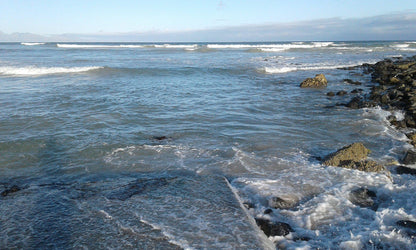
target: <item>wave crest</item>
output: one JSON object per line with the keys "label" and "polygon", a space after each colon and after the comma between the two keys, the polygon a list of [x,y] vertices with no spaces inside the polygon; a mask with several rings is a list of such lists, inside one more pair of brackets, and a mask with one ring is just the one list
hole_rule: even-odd
{"label": "wave crest", "polygon": [[21,45],[30,46],[43,45],[46,43],[40,42],[22,42]]}
{"label": "wave crest", "polygon": [[85,67],[33,67],[35,66],[19,67],[8,66],[4,67],[0,67],[0,75],[4,75],[27,76],[35,76],[53,74],[76,73],[84,72],[92,70],[94,70],[102,68],[102,67],[95,66]]}

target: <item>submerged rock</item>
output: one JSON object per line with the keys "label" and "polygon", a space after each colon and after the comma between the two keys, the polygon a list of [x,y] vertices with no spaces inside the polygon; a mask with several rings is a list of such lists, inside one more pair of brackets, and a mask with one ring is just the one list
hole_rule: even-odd
{"label": "submerged rock", "polygon": [[344,79],[344,83],[345,82],[349,84],[357,85],[361,85],[362,83],[358,81],[354,81],[350,79]]}
{"label": "submerged rock", "polygon": [[21,190],[21,188],[15,185],[13,185],[13,186],[3,191],[1,194],[3,197],[10,195],[9,194],[17,192]]}
{"label": "submerged rock", "polygon": [[338,96],[343,96],[347,94],[348,94],[348,92],[344,90],[340,90],[342,91],[339,91],[335,94]]}
{"label": "submerged rock", "polygon": [[174,180],[176,178],[156,178],[154,179],[139,179],[129,184],[115,189],[110,192],[106,197],[109,199],[117,199],[123,201],[124,201],[132,197],[132,196],[144,193],[150,190],[152,190],[168,185],[170,181]]}
{"label": "submerged rock", "polygon": [[287,209],[291,208],[295,206],[297,202],[292,200],[289,200],[278,197],[272,197],[269,201],[269,206],[276,209]]}
{"label": "submerged rock", "polygon": [[268,237],[271,236],[285,236],[294,231],[289,224],[281,222],[272,222],[269,220],[261,218],[257,218],[255,219],[257,224],[260,228]]}
{"label": "submerged rock", "polygon": [[153,140],[154,139],[159,141],[168,139],[168,137],[166,136],[153,136]]}
{"label": "submerged rock", "polygon": [[328,92],[326,95],[331,97],[335,96],[335,93],[331,91],[332,92]]}
{"label": "submerged rock", "polygon": [[375,192],[370,190],[366,188],[357,188],[359,189],[352,190],[349,196],[349,200],[354,204],[361,207],[369,207],[375,210],[377,209],[377,206],[375,202],[376,194]]}
{"label": "submerged rock", "polygon": [[301,88],[321,88],[326,87],[328,82],[327,80],[323,74],[318,74],[313,78],[308,78],[303,81],[300,85]]}

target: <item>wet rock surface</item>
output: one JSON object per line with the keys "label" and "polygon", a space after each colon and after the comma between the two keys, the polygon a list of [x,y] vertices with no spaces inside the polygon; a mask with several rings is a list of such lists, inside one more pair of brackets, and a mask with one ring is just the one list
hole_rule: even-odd
{"label": "wet rock surface", "polygon": [[347,161],[360,161],[365,159],[370,152],[370,150],[365,147],[362,143],[354,143],[340,149],[324,158],[324,164],[330,166],[339,166],[342,162]]}
{"label": "wet rock surface", "polygon": [[261,218],[257,218],[255,219],[257,224],[260,228],[268,237],[271,236],[285,236],[294,231],[289,224],[282,222],[273,222],[269,220]]}
{"label": "wet rock surface", "polygon": [[323,74],[318,74],[313,78],[308,78],[303,81],[300,85],[301,88],[322,88],[326,87],[328,82],[326,78]]}
{"label": "wet rock surface", "polygon": [[363,188],[359,188],[352,190],[349,196],[349,200],[354,204],[361,207],[367,207],[371,208],[375,211],[377,209],[376,198],[377,197],[375,192],[366,188],[362,187]]}
{"label": "wet rock surface", "polygon": [[396,170],[397,174],[405,174],[416,175],[416,169],[407,167],[405,166],[398,166]]}
{"label": "wet rock surface", "polygon": [[[413,57],[405,58],[386,59],[375,64],[364,64],[360,66],[365,73],[371,74],[371,78],[373,82],[378,83],[378,85],[372,86],[370,93],[366,95],[355,97],[344,106],[346,106],[353,109],[378,106],[388,110],[395,109],[402,110],[406,113],[402,123],[392,119],[391,124],[399,128],[416,128],[416,56]],[[353,80],[345,79],[344,82],[351,84],[353,84]]]}
{"label": "wet rock surface", "polygon": [[362,143],[354,143],[340,149],[337,151],[329,155],[324,158],[323,164],[327,166],[333,166],[345,168],[358,170],[368,172],[379,172],[386,171],[386,168],[374,161],[366,159],[368,155],[371,151],[365,147]]}
{"label": "wet rock surface", "polygon": [[409,150],[405,155],[403,161],[403,163],[407,165],[414,164],[416,163],[416,151],[414,150]]}
{"label": "wet rock surface", "polygon": [[293,207],[296,205],[296,201],[285,199],[284,199],[280,197],[271,197],[273,198],[269,199],[269,206],[276,209],[288,209]]}

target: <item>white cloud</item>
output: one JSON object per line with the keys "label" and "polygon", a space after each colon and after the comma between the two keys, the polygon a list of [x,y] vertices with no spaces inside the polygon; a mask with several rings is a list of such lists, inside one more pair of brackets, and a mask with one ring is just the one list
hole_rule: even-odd
{"label": "white cloud", "polygon": [[300,22],[259,25],[251,25],[188,31],[166,32],[155,31],[149,32],[124,33],[108,34],[104,33],[92,34],[65,34],[46,37],[27,33],[21,34],[8,34],[0,33],[0,41],[90,41],[151,42],[166,42],[170,41],[175,42],[202,42],[225,41],[276,41],[311,40],[411,40],[416,40],[416,12],[406,12],[365,18],[347,19],[335,18],[306,21]]}

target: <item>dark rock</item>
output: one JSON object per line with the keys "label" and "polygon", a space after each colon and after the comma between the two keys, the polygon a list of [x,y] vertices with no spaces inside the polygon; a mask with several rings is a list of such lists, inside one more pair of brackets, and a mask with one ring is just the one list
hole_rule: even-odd
{"label": "dark rock", "polygon": [[346,105],[346,107],[350,108],[355,109],[363,108],[365,106],[362,98],[360,97],[355,97],[351,99]]}
{"label": "dark rock", "polygon": [[15,185],[13,185],[13,186],[3,191],[1,194],[3,197],[10,195],[9,194],[17,192],[21,190],[21,188]]}
{"label": "dark rock", "polygon": [[407,167],[405,166],[398,166],[396,169],[397,174],[407,174],[416,175],[416,169]]}
{"label": "dark rock", "polygon": [[265,210],[264,213],[264,214],[268,214],[273,213],[273,210],[269,208]]}
{"label": "dark rock", "polygon": [[400,220],[396,222],[397,225],[403,227],[411,229],[416,230],[416,223],[415,221],[405,220]]}
{"label": "dark rock", "polygon": [[396,127],[397,128],[406,128],[407,126],[405,121],[403,120],[399,120],[401,121],[393,120],[395,121],[390,121],[390,123],[391,125]]}
{"label": "dark rock", "polygon": [[390,101],[389,95],[387,94],[385,94],[380,97],[380,102],[383,104],[388,104]]}
{"label": "dark rock", "polygon": [[272,197],[269,201],[269,206],[276,209],[288,209],[293,207],[297,204],[296,203],[295,201],[286,200],[279,197]]}
{"label": "dark rock", "polygon": [[169,138],[165,136],[153,136],[153,139],[161,141],[161,140],[165,140]]}
{"label": "dark rock", "polygon": [[117,199],[123,201],[124,201],[130,198],[135,195],[141,194],[147,191],[159,188],[168,185],[171,180],[176,179],[174,178],[157,178],[153,179],[139,179],[129,184],[113,190],[112,189],[111,193],[106,196],[109,199]]}
{"label": "dark rock", "polygon": [[244,202],[243,205],[247,208],[245,209],[250,209],[255,208],[255,207],[254,203],[248,202]]}
{"label": "dark rock", "polygon": [[361,85],[362,83],[358,81],[354,81],[350,79],[344,79],[344,83],[345,82],[349,84],[357,85]]}
{"label": "dark rock", "polygon": [[394,122],[398,121],[397,120],[396,116],[392,115],[390,115],[386,117],[387,121],[391,122],[390,123]]}
{"label": "dark rock", "polygon": [[403,163],[407,165],[414,164],[416,163],[416,152],[412,150],[408,150],[403,160]]}
{"label": "dark rock", "polygon": [[268,237],[271,236],[285,236],[294,231],[289,224],[281,222],[272,222],[266,219],[259,218],[255,218],[257,224],[260,228]]}
{"label": "dark rock", "polygon": [[336,93],[337,96],[343,96],[347,94],[348,94],[348,92],[343,90]]}
{"label": "dark rock", "polygon": [[300,237],[296,237],[292,240],[297,241],[307,241],[311,240],[311,238],[304,236]]}
{"label": "dark rock", "polygon": [[318,74],[313,78],[308,78],[303,81],[300,85],[301,88],[322,88],[327,86],[327,80],[323,74]]}
{"label": "dark rock", "polygon": [[355,89],[351,91],[352,94],[356,94],[364,92],[363,91],[363,89]]}
{"label": "dark rock", "polygon": [[411,133],[405,135],[410,139],[410,143],[414,146],[416,146],[416,132]]}
{"label": "dark rock", "polygon": [[396,226],[397,225],[404,228],[404,230],[399,230],[401,231],[411,238],[414,239],[416,238],[416,223],[415,221],[405,220],[400,220],[396,222]]}
{"label": "dark rock", "polygon": [[334,92],[329,92],[325,95],[332,97],[336,95],[335,94]]}
{"label": "dark rock", "polygon": [[407,115],[405,117],[405,122],[407,126],[412,128],[416,127],[416,123],[414,119],[411,117]]}
{"label": "dark rock", "polygon": [[361,207],[369,207],[375,210],[376,210],[377,206],[375,202],[376,197],[376,193],[366,188],[357,188],[359,189],[352,190],[349,196],[349,200],[354,204]]}

